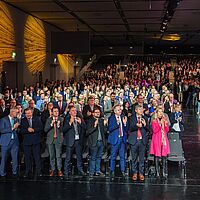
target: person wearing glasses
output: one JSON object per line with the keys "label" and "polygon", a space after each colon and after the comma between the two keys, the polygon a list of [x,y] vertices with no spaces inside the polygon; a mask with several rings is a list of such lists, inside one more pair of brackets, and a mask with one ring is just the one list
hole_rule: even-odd
{"label": "person wearing glasses", "polygon": [[137,102],[136,103],[132,105],[132,113],[135,114],[135,109],[136,105],[142,106],[144,110],[144,114],[148,117],[149,115],[149,111],[148,104],[144,103],[144,99],[145,100],[142,94],[139,94],[137,97]]}
{"label": "person wearing glasses", "polygon": [[99,176],[104,174],[101,171],[101,166],[100,168],[101,162],[101,160],[103,152],[104,147],[106,143],[105,135],[107,131],[107,124],[108,120],[100,117],[101,113],[100,109],[98,108],[94,108],[93,115],[93,116],[88,123],[86,132],[86,136],[88,136],[88,143],[90,151],[90,155],[89,172],[90,177],[93,177],[93,175]]}

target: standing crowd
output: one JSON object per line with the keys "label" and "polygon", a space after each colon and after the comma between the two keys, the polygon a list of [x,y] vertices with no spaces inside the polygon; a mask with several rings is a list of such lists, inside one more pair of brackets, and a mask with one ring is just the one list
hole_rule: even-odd
{"label": "standing crowd", "polygon": [[[42,84],[37,83],[35,86],[25,87],[22,93],[16,89],[5,88],[0,100],[0,133],[1,157],[0,174],[2,178],[5,178],[7,173],[7,158],[11,153],[12,163],[12,173],[14,178],[18,176],[18,167],[21,160],[19,155],[23,154],[25,163],[24,177],[29,177],[34,170],[36,176],[42,176],[43,168],[41,161],[41,143],[45,143],[48,149],[49,155],[49,174],[52,178],[57,172],[58,176],[68,178],[72,175],[72,169],[71,162],[74,151],[76,155],[78,175],[86,175],[83,166],[83,151],[89,151],[89,158],[88,173],[90,177],[104,175],[101,169],[101,162],[104,151],[108,153],[110,162],[109,166],[110,172],[110,177],[114,179],[115,173],[116,160],[118,155],[120,159],[120,168],[123,179],[125,178],[127,149],[130,149],[132,178],[134,181],[139,180],[144,181],[145,159],[147,148],[149,146],[150,154],[154,156],[154,161],[156,172],[156,177],[167,177],[167,157],[170,153],[170,148],[167,135],[169,131],[178,132],[180,140],[184,131],[184,121],[182,111],[182,104],[187,97],[185,105],[195,107],[198,105],[198,116],[200,112],[199,77],[199,62],[193,63],[189,61],[180,61],[179,65],[174,69],[174,73],[175,77],[174,84],[170,83],[169,77],[169,73],[173,68],[167,63],[155,63],[151,65],[146,65],[143,63],[135,63],[123,70],[126,77],[122,80],[119,79],[119,70],[117,66],[109,66],[104,70],[90,76],[89,75],[78,83],[73,80],[68,82],[62,81],[46,81]],[[159,170],[159,165],[160,157],[163,163],[163,169],[162,174]],[[66,157],[63,164],[62,160],[62,153],[64,148]],[[151,144],[147,145],[151,139]]]}

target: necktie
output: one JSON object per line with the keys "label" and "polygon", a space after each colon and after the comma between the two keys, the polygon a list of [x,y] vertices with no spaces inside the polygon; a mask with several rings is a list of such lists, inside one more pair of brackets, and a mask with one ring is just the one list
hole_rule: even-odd
{"label": "necktie", "polygon": [[80,111],[82,114],[82,105],[80,105]]}
{"label": "necktie", "polygon": [[61,111],[62,109],[62,102],[59,102],[59,107]]}
{"label": "necktie", "polygon": [[74,126],[75,134],[75,140],[78,140],[79,139],[79,135],[78,130],[77,120],[75,118],[74,122]]}
{"label": "necktie", "polygon": [[123,136],[122,125],[121,127],[120,117],[118,117],[119,125],[119,136],[122,137]]}
{"label": "necktie", "polygon": [[[137,139],[141,139],[142,137],[140,128],[138,126]],[[140,117],[138,117],[138,118],[138,122],[140,125],[141,121]]]}
{"label": "necktie", "polygon": [[29,127],[32,128],[32,119],[28,119]]}
{"label": "necktie", "polygon": [[41,100],[40,110],[43,111],[44,107],[44,102]]}
{"label": "necktie", "polygon": [[54,139],[58,138],[57,137],[57,119],[56,122],[54,124]]}
{"label": "necktie", "polygon": [[[15,119],[11,118],[11,123],[12,129],[14,126],[14,120]],[[11,139],[14,139],[14,132],[13,131],[15,130],[13,130],[11,135]]]}

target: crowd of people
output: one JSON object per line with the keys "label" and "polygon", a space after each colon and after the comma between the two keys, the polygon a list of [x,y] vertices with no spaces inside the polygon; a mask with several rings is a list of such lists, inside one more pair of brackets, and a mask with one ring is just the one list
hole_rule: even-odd
{"label": "crowd of people", "polygon": [[[115,173],[116,159],[119,154],[120,160],[120,168],[123,178],[125,178],[126,160],[127,145],[130,148],[132,164],[131,168],[133,181],[144,180],[145,156],[149,139],[151,137],[150,154],[154,155],[155,161],[156,177],[167,177],[167,157],[170,153],[169,141],[167,135],[169,131],[178,132],[181,140],[184,130],[182,108],[182,102],[188,107],[193,106],[194,108],[198,105],[197,115],[200,111],[199,78],[199,61],[181,60],[174,69],[169,63],[156,63],[147,65],[141,62],[136,63],[126,66],[122,69],[117,66],[109,65],[105,70],[89,75],[79,82],[75,82],[73,79],[68,82],[62,81],[50,81],[46,80],[45,83],[37,83],[35,86],[25,87],[23,91],[17,91],[17,89],[5,88],[0,100],[0,133],[1,157],[0,174],[2,178],[5,178],[7,173],[7,159],[10,151],[12,159],[12,171],[13,177],[18,177],[19,152],[23,152],[25,163],[24,177],[29,177],[35,165],[35,174],[42,177],[41,150],[41,142],[45,141],[49,154],[49,174],[52,178],[57,172],[58,176],[68,178],[72,175],[71,161],[73,152],[75,151],[77,162],[78,175],[86,175],[83,166],[83,161],[82,154],[86,149],[89,153],[89,162],[88,173],[91,178],[95,176],[103,176],[104,174],[101,170],[101,161],[103,152],[110,151],[110,177],[114,179]],[[170,81],[169,72],[174,71],[174,85]],[[159,170],[159,161],[162,157],[163,169],[162,174]],[[65,148],[65,160],[63,166],[62,159],[62,149]],[[120,79],[120,70],[124,71],[124,78]]]}

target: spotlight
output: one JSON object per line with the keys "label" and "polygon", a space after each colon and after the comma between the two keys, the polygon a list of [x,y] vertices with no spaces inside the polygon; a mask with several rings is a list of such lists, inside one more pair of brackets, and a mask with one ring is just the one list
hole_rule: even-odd
{"label": "spotlight", "polygon": [[12,54],[12,59],[15,60],[16,56],[17,55],[15,51],[13,51]]}
{"label": "spotlight", "polygon": [[57,58],[54,58],[54,64],[58,63],[57,62]]}

